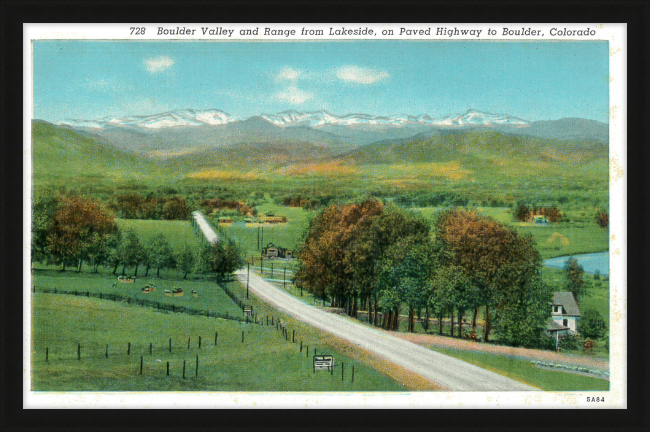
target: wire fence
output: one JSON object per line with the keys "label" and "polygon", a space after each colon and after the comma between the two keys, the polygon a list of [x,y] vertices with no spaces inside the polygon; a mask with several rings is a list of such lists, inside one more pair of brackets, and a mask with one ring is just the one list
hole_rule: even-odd
{"label": "wire fence", "polygon": [[[151,308],[168,312],[222,319],[247,323],[256,323],[254,318],[246,316],[242,317],[234,316],[225,311],[225,313],[170,304],[164,302],[142,299],[138,299],[119,294],[72,290],[62,290],[55,288],[34,288],[34,292],[80,296],[81,297],[92,297],[110,301],[121,302],[133,305]],[[243,302],[235,297],[233,293],[226,288],[222,286],[224,290],[238,306],[243,308]]]}

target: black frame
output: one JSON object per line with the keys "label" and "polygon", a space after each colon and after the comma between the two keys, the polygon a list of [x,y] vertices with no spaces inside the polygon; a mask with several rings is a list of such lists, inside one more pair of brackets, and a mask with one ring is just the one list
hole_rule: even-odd
{"label": "black frame", "polygon": [[[0,346],[2,395],[0,410],[0,429],[5,430],[155,430],[305,430],[419,430],[517,430],[612,430],[650,430],[648,348],[650,344],[648,331],[649,237],[648,226],[650,141],[648,100],[650,6],[648,2],[618,1],[595,2],[440,1],[436,3],[339,1],[316,3],[247,1],[214,3],[197,1],[137,2],[15,1],[1,3],[2,19],[0,27],[2,46],[0,67],[2,75],[0,173],[2,220],[1,246],[2,338]],[[22,298],[21,266],[21,230],[9,228],[22,225],[22,200],[20,182],[14,181],[22,176],[22,24],[28,22],[72,22],[84,22],[490,22],[623,22],[628,24],[628,154],[628,285],[628,410],[556,410],[552,413],[541,410],[485,410],[468,416],[465,412],[417,410],[379,410],[328,412],[298,410],[258,411],[249,415],[238,411],[130,410],[116,414],[106,411],[22,410],[22,327]]]}

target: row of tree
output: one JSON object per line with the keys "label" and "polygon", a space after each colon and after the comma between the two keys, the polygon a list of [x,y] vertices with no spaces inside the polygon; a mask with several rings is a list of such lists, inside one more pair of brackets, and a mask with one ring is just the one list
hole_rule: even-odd
{"label": "row of tree", "polygon": [[548,221],[552,223],[556,223],[562,220],[563,216],[559,209],[555,206],[548,207],[542,206],[533,206],[529,207],[524,204],[518,203],[515,208],[514,217],[515,221],[525,222],[530,220],[535,216],[545,216]]}
{"label": "row of tree", "polygon": [[184,220],[188,218],[191,211],[189,206],[184,198],[177,196],[168,197],[151,195],[142,195],[135,193],[128,193],[114,196],[109,200],[109,207],[120,217],[125,219]]}
{"label": "row of tree", "polygon": [[98,272],[99,266],[109,266],[115,275],[120,265],[122,275],[126,274],[127,269],[133,269],[133,274],[137,276],[139,268],[144,267],[146,277],[151,269],[155,269],[159,278],[161,270],[174,268],[183,272],[185,279],[190,272],[216,274],[218,278],[222,278],[244,265],[240,253],[234,242],[225,239],[215,245],[205,245],[196,249],[185,247],[175,254],[162,232],[145,241],[139,238],[133,230],[123,232],[119,230],[112,215],[103,209],[99,203],[91,199],[73,196],[58,198],[40,198],[35,200],[33,210],[32,243],[32,260],[41,261],[61,265],[61,271],[65,270],[67,265],[76,265],[79,272],[84,262],[92,266],[94,272]]}
{"label": "row of tree", "polygon": [[[424,312],[423,325],[428,326],[430,318],[438,318],[441,332],[444,317],[450,317],[452,336],[455,322],[461,323],[466,313],[472,313],[472,325],[475,331],[479,310],[485,311],[484,340],[488,341],[492,330],[497,332],[501,342],[518,345],[537,346],[546,324],[550,295],[540,278],[541,260],[531,236],[523,236],[490,218],[479,216],[473,211],[450,209],[439,216],[432,230],[429,223],[420,216],[374,200],[358,203],[330,206],[311,221],[305,241],[299,251],[300,267],[296,274],[296,283],[318,296],[330,298],[334,306],[343,307],[350,316],[356,317],[359,307],[368,310],[370,322],[396,331],[402,304],[408,309],[408,329],[414,332],[415,318]],[[378,311],[382,312],[382,323],[378,318]]]}

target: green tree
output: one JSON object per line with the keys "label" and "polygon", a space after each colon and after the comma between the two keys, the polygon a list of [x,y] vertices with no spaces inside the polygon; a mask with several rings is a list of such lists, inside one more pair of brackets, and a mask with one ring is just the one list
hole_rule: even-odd
{"label": "green tree", "polygon": [[603,337],[607,334],[607,326],[604,319],[598,311],[591,309],[586,309],[583,313],[578,325],[578,332],[585,337],[593,339],[599,339]]}
{"label": "green tree", "polygon": [[495,330],[500,343],[513,346],[521,346],[531,348],[538,348],[543,339],[548,318],[548,307],[551,301],[551,292],[542,282],[541,277],[538,275],[523,284],[515,294],[511,293],[511,298],[501,300],[501,307],[496,310],[494,318]]}
{"label": "green tree", "polygon": [[570,257],[565,263],[564,269],[565,271],[565,286],[568,291],[572,292],[577,301],[585,292],[586,288],[584,281],[584,275],[585,273],[583,268],[575,257]]}
{"label": "green tree", "polygon": [[183,278],[186,279],[188,274],[195,268],[197,260],[194,253],[191,248],[185,245],[176,258],[176,264],[177,268],[181,270],[184,274]]}
{"label": "green tree", "polygon": [[145,258],[145,250],[134,230],[129,229],[122,238],[117,248],[117,256],[120,262],[123,266],[122,271],[122,275],[125,275],[127,267],[134,267],[134,275],[137,276],[137,271],[139,266]]}
{"label": "green tree", "polygon": [[168,242],[163,234],[161,233],[155,235],[148,246],[149,264],[155,268],[157,277],[160,277],[160,270],[166,268],[170,268],[174,266],[174,257]]}

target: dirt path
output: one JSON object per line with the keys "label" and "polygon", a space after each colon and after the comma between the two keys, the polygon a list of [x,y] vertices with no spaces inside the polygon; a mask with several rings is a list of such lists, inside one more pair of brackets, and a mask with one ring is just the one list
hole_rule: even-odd
{"label": "dirt path", "polygon": [[434,347],[454,349],[472,352],[487,353],[506,356],[525,360],[551,362],[558,364],[587,367],[605,372],[609,370],[609,361],[604,359],[558,353],[540,350],[493,345],[461,339],[432,335],[414,334],[391,332],[386,332],[392,335],[411,342],[430,348]]}

